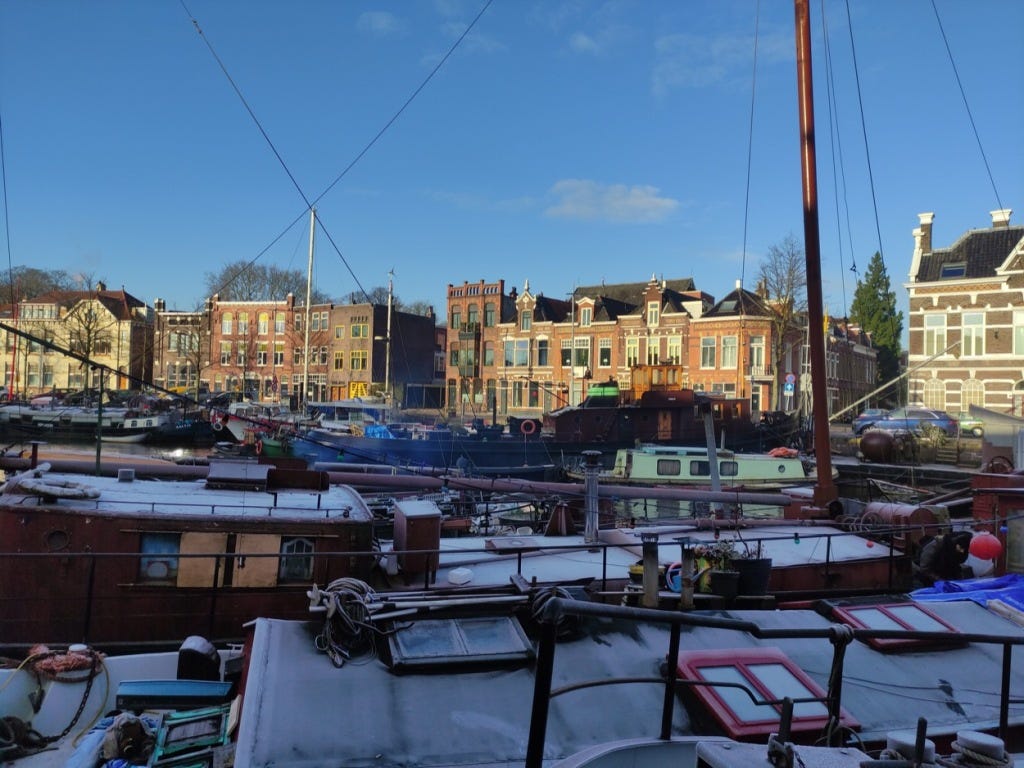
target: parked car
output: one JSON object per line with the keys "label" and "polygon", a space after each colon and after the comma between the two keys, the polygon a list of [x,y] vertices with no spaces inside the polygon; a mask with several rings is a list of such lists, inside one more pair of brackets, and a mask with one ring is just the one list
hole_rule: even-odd
{"label": "parked car", "polygon": [[859,434],[866,428],[887,414],[887,410],[879,408],[867,408],[854,418],[852,422],[852,430],[854,434]]}
{"label": "parked car", "polygon": [[969,412],[965,411],[960,411],[953,414],[958,423],[961,435],[970,435],[974,437],[982,437],[984,434],[984,421],[977,417],[971,416]]}
{"label": "parked car", "polygon": [[932,426],[940,429],[950,436],[958,436],[959,426],[955,418],[943,411],[916,407],[900,407],[892,410],[872,424],[873,427],[888,430],[903,430],[913,432],[919,432],[926,426]]}

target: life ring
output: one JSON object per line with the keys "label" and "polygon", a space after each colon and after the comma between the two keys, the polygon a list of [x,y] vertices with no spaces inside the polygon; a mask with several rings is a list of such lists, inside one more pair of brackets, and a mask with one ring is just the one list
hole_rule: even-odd
{"label": "life ring", "polygon": [[44,497],[70,499],[94,499],[100,496],[99,490],[91,486],[71,481],[54,479],[43,477],[29,477],[19,481],[17,486],[30,492]]}
{"label": "life ring", "polygon": [[210,418],[211,424],[214,431],[221,431],[224,427],[224,414],[218,411],[212,411]]}
{"label": "life ring", "polygon": [[536,422],[531,419],[523,420],[520,424],[520,430],[522,434],[528,436],[534,434],[536,430]]}
{"label": "life ring", "polygon": [[262,439],[257,439],[255,443],[255,450],[257,457],[263,453],[263,443]]}

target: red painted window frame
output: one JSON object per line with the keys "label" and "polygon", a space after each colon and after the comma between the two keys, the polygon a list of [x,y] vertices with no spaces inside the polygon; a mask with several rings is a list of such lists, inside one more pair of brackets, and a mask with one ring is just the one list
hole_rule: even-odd
{"label": "red painted window frame", "polygon": [[874,628],[858,618],[855,613],[865,610],[879,610],[903,628],[910,630],[920,629],[909,624],[891,611],[892,608],[914,608],[933,621],[939,624],[954,636],[945,641],[914,639],[884,638],[863,638],[863,642],[880,651],[894,651],[930,648],[956,647],[964,644],[963,640],[955,636],[960,634],[960,630],[920,604],[912,601],[903,602],[833,606],[833,617],[854,628],[870,629]]}

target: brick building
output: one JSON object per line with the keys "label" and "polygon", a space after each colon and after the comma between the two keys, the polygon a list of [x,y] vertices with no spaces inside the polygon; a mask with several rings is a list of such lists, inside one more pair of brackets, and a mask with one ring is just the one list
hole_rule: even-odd
{"label": "brick building", "polygon": [[1011,209],[991,211],[991,227],[966,231],[948,248],[932,247],[934,213],[922,213],[914,233],[915,243],[906,289],[909,295],[909,400],[934,408],[952,411],[966,410],[970,404],[1024,416],[1024,226],[1010,224]]}

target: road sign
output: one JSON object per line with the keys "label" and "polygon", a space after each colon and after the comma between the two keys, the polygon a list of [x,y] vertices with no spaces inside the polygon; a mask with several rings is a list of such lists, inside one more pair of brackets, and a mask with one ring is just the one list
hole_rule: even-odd
{"label": "road sign", "polygon": [[786,374],[785,379],[786,384],[793,384],[796,380],[795,374],[790,372]]}
{"label": "road sign", "polygon": [[790,381],[786,381],[784,384],[784,395],[793,395],[795,387],[794,383]]}

